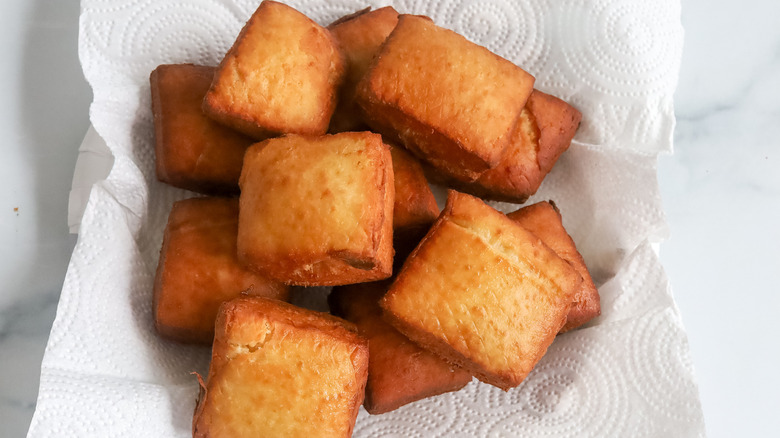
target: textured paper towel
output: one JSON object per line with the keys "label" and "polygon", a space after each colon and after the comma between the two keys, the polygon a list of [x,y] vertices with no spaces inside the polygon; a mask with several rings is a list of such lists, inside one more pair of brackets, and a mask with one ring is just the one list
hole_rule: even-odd
{"label": "textured paper towel", "polygon": [[[537,77],[537,88],[569,100],[585,114],[575,141],[532,200],[554,199],[599,285],[604,314],[586,328],[560,336],[523,385],[507,392],[474,381],[461,391],[418,402],[385,415],[371,416],[361,409],[354,436],[464,436],[561,437],[626,436],[641,437],[704,436],[704,426],[685,335],[663,270],[651,246],[667,235],[656,179],[657,153],[670,150],[674,120],[672,98],[676,83],[682,44],[679,0],[538,0],[406,1],[392,3],[400,12],[423,14],[521,65]],[[193,195],[155,181],[148,74],[159,64],[177,62],[218,63],[259,0],[82,0],[79,48],[84,73],[95,91],[90,120],[113,154],[115,163],[107,179],[92,187],[42,366],[40,394],[29,437],[141,436],[156,437],[188,436],[198,386],[190,371],[207,371],[208,348],[184,346],[158,339],[153,330],[151,289],[164,227],[172,202]],[[332,2],[309,0],[289,3],[323,24],[368,5],[383,6],[388,2],[337,0]],[[510,204],[495,204],[508,211],[518,207]]]}

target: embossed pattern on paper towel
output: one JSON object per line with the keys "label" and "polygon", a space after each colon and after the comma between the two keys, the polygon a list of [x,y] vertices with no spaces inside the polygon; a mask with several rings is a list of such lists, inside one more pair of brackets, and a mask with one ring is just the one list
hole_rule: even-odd
{"label": "embossed pattern on paper towel", "polygon": [[[498,0],[406,1],[302,0],[289,3],[323,24],[369,5],[376,7],[390,3],[403,13],[423,14],[523,66],[537,77],[537,87],[567,99],[584,112],[584,121],[571,148],[549,176],[534,199],[554,199],[563,212],[564,221],[600,285],[604,306],[603,315],[587,328],[560,336],[521,387],[505,392],[474,381],[463,390],[414,403],[382,416],[371,416],[361,409],[354,432],[356,437],[489,437],[704,436],[702,418],[685,338],[664,273],[648,242],[662,240],[666,229],[655,177],[657,152],[670,150],[674,119],[672,103],[682,44],[679,0]],[[260,0],[83,0],[79,44],[83,70],[95,93],[90,119],[115,156],[115,165],[107,180],[95,186],[82,222],[82,232],[69,268],[42,369],[40,399],[29,437],[136,436],[190,436],[190,420],[198,387],[190,371],[206,372],[209,348],[178,345],[156,337],[151,316],[151,289],[164,225],[172,202],[193,194],[158,183],[155,179],[148,74],[160,63],[184,62],[216,65]],[[517,205],[495,204],[506,212]]]}
{"label": "embossed pattern on paper towel", "polygon": [[[652,153],[668,148],[673,126],[672,102],[681,51],[682,30],[679,25],[679,2],[675,0],[647,2],[620,0],[528,0],[517,2],[506,0],[401,1],[395,2],[341,0],[336,2],[311,0],[288,2],[324,24],[342,15],[369,5],[381,6],[391,2],[401,12],[429,15],[437,22],[458,32],[521,65],[538,78],[537,86],[543,90],[567,98],[586,114],[578,138],[581,142],[612,148],[627,148]],[[82,17],[84,68],[89,79],[107,79],[119,84],[135,84],[162,62],[192,62],[215,65],[229,47],[246,19],[259,2],[251,1],[220,2],[204,0],[184,1],[135,0],[130,2],[110,1],[84,1]]]}

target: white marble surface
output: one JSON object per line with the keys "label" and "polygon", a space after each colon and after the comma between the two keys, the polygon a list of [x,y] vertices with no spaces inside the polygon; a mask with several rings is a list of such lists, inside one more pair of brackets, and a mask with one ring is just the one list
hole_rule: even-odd
{"label": "white marble surface", "polygon": [[677,122],[674,155],[660,159],[659,178],[672,237],[661,246],[661,259],[667,271],[687,331],[700,388],[703,410],[710,437],[776,437],[780,428],[780,375],[777,371],[780,360],[780,324],[776,321],[780,305],[780,225],[780,49],[780,2],[769,0],[727,1],[683,0],[683,21],[686,31],[681,76],[675,99]]}
{"label": "white marble surface", "polygon": [[77,0],[1,0],[0,5],[0,94],[0,129],[2,157],[0,161],[0,299],[0,437],[20,437],[25,435],[35,406],[41,361],[54,316],[68,261],[76,238],[69,234],[66,220],[68,196],[78,146],[88,125],[88,108],[92,98],[90,89],[82,75],[77,54],[77,42],[79,5]]}
{"label": "white marble surface", "polygon": [[[780,379],[775,371],[780,360],[777,337],[780,330],[772,318],[780,309],[777,283],[772,281],[780,269],[780,229],[780,164],[780,3],[771,0],[725,1],[683,0],[683,23],[686,29],[686,43],[676,103],[678,120],[674,155],[660,158],[659,176],[672,237],[660,249],[687,330],[698,378],[708,433],[710,437],[771,436],[780,428]],[[0,437],[24,436],[34,409],[40,363],[74,239],[67,230],[67,200],[78,146],[87,127],[91,93],[80,72],[77,55],[78,2],[74,0],[4,0],[0,2],[0,51],[6,58],[0,66],[0,93],[6,100],[0,107],[0,132],[5,140],[0,169],[4,183],[0,187],[0,369]]]}

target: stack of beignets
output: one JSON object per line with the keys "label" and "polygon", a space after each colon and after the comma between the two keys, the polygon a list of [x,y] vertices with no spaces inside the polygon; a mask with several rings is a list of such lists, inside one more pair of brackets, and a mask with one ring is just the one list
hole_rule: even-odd
{"label": "stack of beignets", "polygon": [[[324,28],[288,5],[263,0],[218,66],[161,65],[150,76],[155,127],[158,180],[202,193],[240,193],[239,199],[205,198],[176,202],[166,228],[154,292],[155,324],[160,335],[184,342],[213,342],[212,363],[193,418],[193,436],[350,436],[360,403],[372,414],[387,412],[410,402],[462,388],[474,377],[505,390],[518,386],[541,358],[558,333],[581,326],[600,313],[598,292],[553,203],[537,203],[505,216],[476,197],[521,203],[534,194],[572,139],[583,115],[567,102],[534,89],[534,77],[511,62],[424,17],[401,14],[391,7],[348,15]],[[286,304],[289,286],[336,286],[328,300],[335,317]],[[452,189],[441,214],[425,175]]]}

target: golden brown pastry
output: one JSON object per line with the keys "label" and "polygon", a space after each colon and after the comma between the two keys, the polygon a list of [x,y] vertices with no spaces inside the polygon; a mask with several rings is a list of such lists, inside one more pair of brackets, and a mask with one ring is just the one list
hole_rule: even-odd
{"label": "golden brown pastry", "polygon": [[330,123],[330,132],[339,132],[365,130],[366,127],[359,109],[354,99],[356,85],[368,69],[373,59],[378,53],[381,46],[397,24],[399,14],[390,5],[373,11],[368,8],[353,14],[341,18],[327,27],[338,42],[345,56],[346,62],[346,71],[345,80],[340,90],[338,104]]}
{"label": "golden brown pastry", "polygon": [[244,152],[254,140],[219,124],[204,115],[201,108],[203,99],[213,79],[215,68],[189,64],[159,65],[150,75],[151,92],[155,131],[156,172],[159,180],[177,187],[208,194],[225,194],[238,193],[238,183]]}
{"label": "golden brown pastry", "polygon": [[176,202],[171,211],[165,231],[154,287],[154,314],[157,331],[163,336],[178,341],[211,344],[214,334],[214,323],[219,306],[222,302],[238,297],[242,293],[284,300],[288,298],[289,288],[283,284],[246,269],[237,262],[236,243],[238,216],[238,198],[194,198]]}
{"label": "golden brown pastry", "polygon": [[385,293],[390,281],[383,281],[336,287],[327,298],[332,312],[356,324],[359,334],[369,340],[369,369],[364,406],[370,414],[380,414],[396,409],[401,406],[421,399],[460,389],[471,381],[471,374],[448,363],[434,354],[423,349],[398,332],[383,320],[378,301]]}
{"label": "golden brown pastry", "polygon": [[289,133],[316,135],[325,133],[336,104],[337,89],[343,79],[344,60],[336,42],[327,30],[296,10],[284,4],[266,0],[262,2],[245,26],[219,66],[216,75],[203,103],[204,111],[213,119],[255,138],[262,139],[274,135]]}
{"label": "golden brown pastry", "polygon": [[575,293],[582,280],[575,270],[535,236],[504,215],[472,196],[450,191],[445,209],[421,243],[411,254],[381,303],[386,320],[402,333],[423,347],[462,367],[482,381],[506,390],[519,385],[543,355],[564,323]]}
{"label": "golden brown pastry", "polygon": [[534,90],[521,114],[509,144],[498,166],[481,174],[477,180],[470,182],[436,174],[435,170],[429,174],[433,180],[483,198],[507,202],[522,203],[535,193],[562,153],[568,149],[581,120],[581,112],[559,98]]}
{"label": "golden brown pastry", "polygon": [[[356,85],[365,74],[382,45],[397,24],[398,14],[392,7],[388,6],[372,11],[368,8],[341,18],[327,27],[339,43],[345,55],[347,62],[346,79],[342,87],[338,107],[331,120],[331,132],[343,132],[365,127],[354,99]],[[394,229],[396,233],[405,231],[418,232],[427,229],[438,215],[439,210],[419,162],[401,147],[391,147],[395,180],[396,198],[394,206]]]}
{"label": "golden brown pastry", "polygon": [[[401,233],[418,234],[420,238],[435,220],[439,213],[439,208],[419,162],[405,150],[399,147],[391,146],[390,150],[392,159],[394,174],[395,198],[393,216],[394,230],[396,234]],[[418,233],[422,229],[422,234]]]}
{"label": "golden brown pastry", "polygon": [[384,279],[392,274],[392,222],[394,195],[394,179],[390,152],[378,134],[353,132],[313,137],[293,135],[267,140],[251,147],[246,154],[240,182],[241,189],[238,240],[238,259],[248,267],[285,283],[306,286],[326,286]]}
{"label": "golden brown pastry", "polygon": [[397,25],[383,46],[378,56],[358,86],[356,99],[365,112],[370,125],[389,138],[399,140],[406,148],[445,174],[469,181],[474,179],[499,163],[521,111],[532,89],[535,78],[517,66],[451,31],[437,26],[427,17],[401,15]]}
{"label": "golden brown pastry", "polygon": [[393,272],[398,272],[405,259],[417,245],[439,215],[439,208],[419,162],[401,147],[391,146],[395,186],[395,199],[393,216],[394,228],[393,245],[395,252],[393,267]]}
{"label": "golden brown pastry", "polygon": [[333,316],[300,308],[279,301],[263,298],[243,297],[225,303],[218,314],[211,362],[207,381],[202,389],[193,418],[193,438],[278,437],[350,437],[359,407],[363,400],[368,368],[368,346],[366,340],[357,335],[354,325]]}
{"label": "golden brown pastry", "polygon": [[600,315],[600,300],[599,293],[589,273],[584,261],[575,244],[564,228],[559,210],[553,202],[540,202],[535,204],[527,206],[507,215],[510,218],[537,236],[559,256],[571,264],[583,279],[581,286],[574,296],[574,303],[569,311],[566,323],[560,332],[564,332],[578,327]]}

